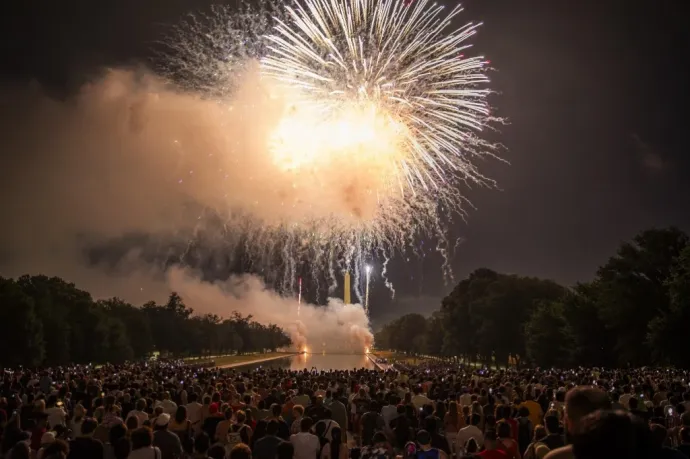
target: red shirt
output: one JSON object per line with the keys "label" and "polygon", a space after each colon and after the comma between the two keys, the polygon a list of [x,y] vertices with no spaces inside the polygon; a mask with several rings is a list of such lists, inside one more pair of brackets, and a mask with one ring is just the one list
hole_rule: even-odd
{"label": "red shirt", "polygon": [[508,456],[506,452],[499,450],[496,449],[492,450],[486,450],[480,453],[476,454],[476,457],[480,457],[486,459],[508,459],[509,456]]}

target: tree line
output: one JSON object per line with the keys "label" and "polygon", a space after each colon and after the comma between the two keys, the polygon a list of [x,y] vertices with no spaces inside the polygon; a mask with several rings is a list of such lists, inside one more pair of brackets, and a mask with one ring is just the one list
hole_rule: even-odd
{"label": "tree line", "polygon": [[118,298],[95,301],[88,292],[82,290],[58,277],[36,276],[25,275],[15,280],[0,277],[0,365],[5,367],[51,365],[74,363],[118,363],[129,360],[146,358],[156,351],[165,356],[179,357],[217,354],[231,352],[244,353],[276,349],[290,345],[291,341],[282,329],[272,324],[261,324],[252,320],[252,316],[243,316],[235,311],[227,320],[214,315],[195,315],[193,309],[185,305],[179,295],[172,293],[164,305],[150,301],[139,308]]}
{"label": "tree line", "polygon": [[670,365],[690,367],[690,356],[684,338],[690,327],[690,245],[688,235],[676,228],[645,230],[618,249],[597,271],[593,280],[566,287],[549,280],[500,273],[484,268],[476,270],[458,284],[442,301],[439,309],[427,318],[417,314],[406,315],[384,326],[375,336],[377,347],[446,356],[461,356],[471,361],[495,362],[502,364],[516,361],[544,367],[557,366],[615,366]]}

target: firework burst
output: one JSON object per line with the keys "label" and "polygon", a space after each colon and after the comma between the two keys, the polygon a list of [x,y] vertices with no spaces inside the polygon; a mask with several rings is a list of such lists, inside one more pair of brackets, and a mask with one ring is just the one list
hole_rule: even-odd
{"label": "firework burst", "polygon": [[[252,111],[263,104],[276,116],[264,140],[271,169],[292,186],[274,193],[298,211],[269,222],[251,215],[252,210],[231,211],[226,226],[234,239],[270,279],[275,265],[281,266],[281,288],[295,291],[300,261],[307,258],[316,278],[326,271],[333,290],[339,269],[349,269],[355,273],[355,289],[360,300],[363,267],[372,256],[383,255],[385,268],[389,255],[425,235],[438,239],[437,249],[447,257],[446,227],[454,215],[463,215],[465,202],[460,184],[493,185],[493,181],[481,174],[473,162],[482,156],[494,156],[495,148],[480,136],[496,119],[489,114],[487,62],[482,56],[468,57],[469,40],[477,31],[478,23],[455,28],[451,25],[462,10],[460,6],[448,10],[427,0],[296,0],[290,4],[262,2],[259,9],[243,9],[239,14],[217,8],[212,15],[188,21],[168,44],[174,52],[166,54],[166,71],[172,78],[237,110],[248,107],[237,103],[234,91],[253,61],[257,63],[263,101],[251,100]],[[277,188],[276,181],[264,182],[266,189]],[[335,193],[338,206],[326,200]],[[453,275],[446,263],[443,274]]]}

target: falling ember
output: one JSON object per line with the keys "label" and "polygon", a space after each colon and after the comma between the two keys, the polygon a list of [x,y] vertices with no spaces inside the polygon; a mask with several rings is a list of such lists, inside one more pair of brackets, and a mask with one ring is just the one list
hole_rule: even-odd
{"label": "falling ember", "polygon": [[302,291],[302,279],[303,278],[299,277],[298,284],[298,298],[297,315],[299,318],[300,314],[301,305]]}

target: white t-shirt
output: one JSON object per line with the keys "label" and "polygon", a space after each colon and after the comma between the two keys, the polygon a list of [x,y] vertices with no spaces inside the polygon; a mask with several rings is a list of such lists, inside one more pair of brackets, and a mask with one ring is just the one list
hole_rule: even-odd
{"label": "white t-shirt", "polygon": [[478,445],[483,445],[484,439],[482,431],[476,426],[470,425],[459,430],[457,435],[456,442],[456,451],[464,451],[465,445],[470,438],[474,438]]}
{"label": "white t-shirt", "polygon": [[186,405],[186,407],[189,421],[193,424],[201,421],[202,417],[202,405],[197,402],[192,402]]}
{"label": "white t-shirt", "polygon": [[321,449],[319,440],[317,436],[310,433],[302,432],[291,435],[290,440],[294,448],[294,454],[293,459],[314,459],[319,454]]}
{"label": "white t-shirt", "polygon": [[164,400],[159,403],[156,404],[156,406],[162,406],[164,413],[174,416],[177,410],[177,404],[174,402],[170,400]]}
{"label": "white t-shirt", "polygon": [[393,405],[385,405],[381,410],[381,414],[384,420],[385,424],[385,425],[388,429],[389,426],[391,421],[397,417],[397,406]]}
{"label": "white t-shirt", "polygon": [[135,416],[139,421],[139,426],[143,425],[145,421],[149,420],[149,416],[146,412],[135,410],[133,410],[128,413],[128,417],[130,417]]}
{"label": "white t-shirt", "polygon": [[47,420],[51,428],[53,428],[58,425],[65,425],[66,415],[65,410],[61,407],[52,407],[45,410],[45,411],[48,416]]}

